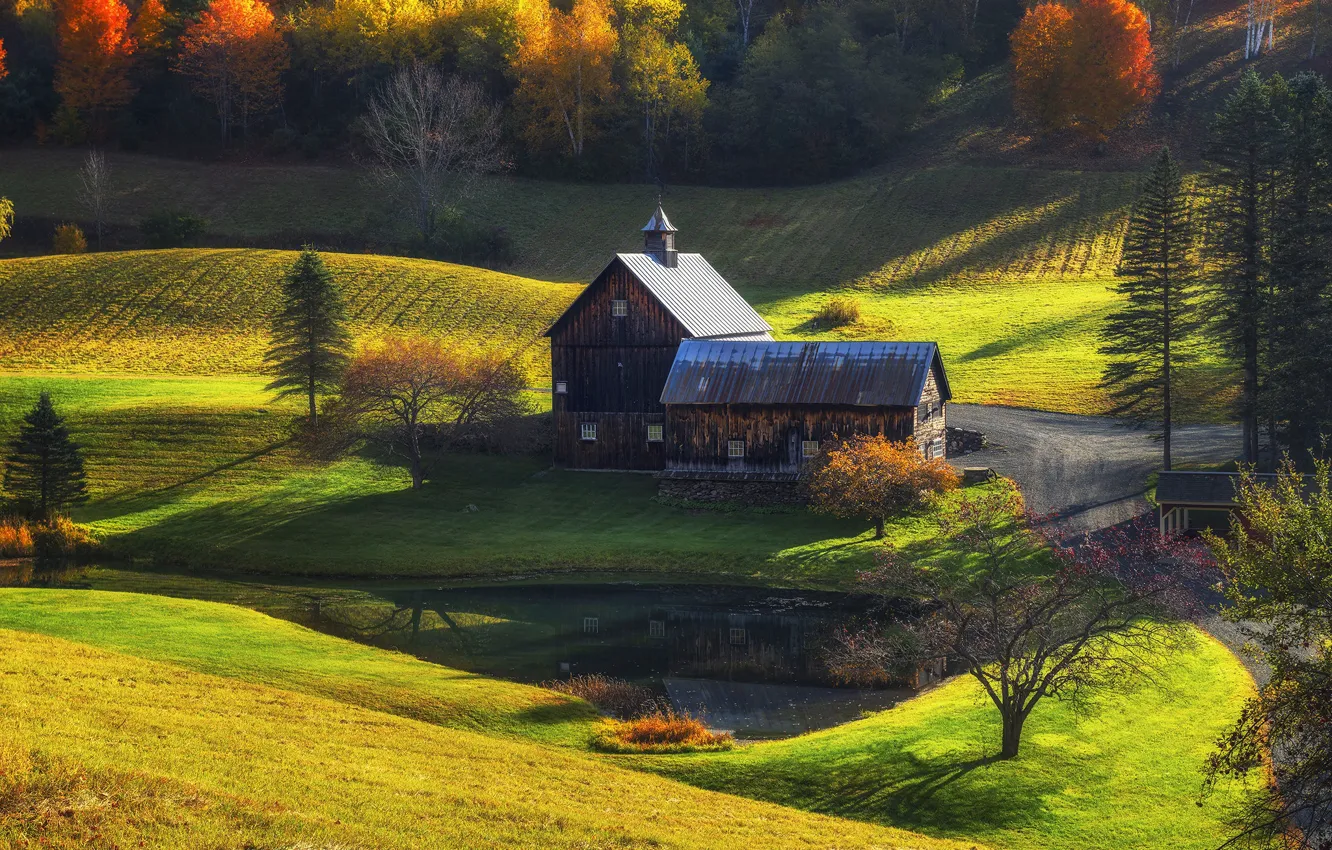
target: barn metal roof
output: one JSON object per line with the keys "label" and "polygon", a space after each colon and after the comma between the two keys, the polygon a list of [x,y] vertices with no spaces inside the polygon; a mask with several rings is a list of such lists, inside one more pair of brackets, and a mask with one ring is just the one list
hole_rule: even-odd
{"label": "barn metal roof", "polygon": [[715,338],[758,335],[762,339],[770,339],[771,328],[711,265],[698,253],[680,253],[675,267],[667,267],[654,255],[642,253],[621,253],[616,256],[671,314],[680,321],[691,337],[698,338]]}
{"label": "barn metal roof", "polygon": [[938,364],[941,394],[946,401],[951,395],[936,344],[900,342],[757,342],[710,340],[685,340],[677,352],[661,398],[664,404],[811,404],[914,407],[919,404],[930,366]]}
{"label": "barn metal roof", "polygon": [[[1166,505],[1205,506],[1232,508],[1236,506],[1236,491],[1241,479],[1240,473],[1228,472],[1163,471],[1158,474],[1156,503]],[[1277,482],[1278,475],[1267,473],[1251,476],[1259,483],[1270,486]],[[1305,475],[1303,484],[1307,495],[1315,490],[1315,479]]]}

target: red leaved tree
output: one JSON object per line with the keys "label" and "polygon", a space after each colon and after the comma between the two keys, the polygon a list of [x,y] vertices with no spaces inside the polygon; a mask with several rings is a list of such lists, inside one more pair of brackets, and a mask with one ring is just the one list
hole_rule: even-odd
{"label": "red leaved tree", "polygon": [[1084,0],[1071,9],[1057,3],[1042,3],[1029,10],[1011,36],[1016,108],[1046,131],[1073,129],[1097,139],[1103,139],[1131,113],[1158,93],[1159,83],[1147,19],[1141,9],[1129,0]]}
{"label": "red leaved tree", "polygon": [[6,52],[4,47],[3,40],[0,40],[0,80],[3,80],[7,76],[6,59]]}
{"label": "red leaved tree", "polygon": [[135,93],[129,75],[135,44],[129,32],[130,9],[120,0],[61,0],[57,28],[58,62],[56,68],[54,86],[65,107],[91,117],[95,132],[99,132],[108,110],[126,105]]}
{"label": "red leaved tree", "polygon": [[247,129],[250,116],[268,112],[281,101],[281,76],[289,64],[289,49],[276,25],[272,10],[261,0],[213,0],[197,22],[190,26],[181,37],[177,70],[193,79],[195,91],[213,103],[217,110],[223,142],[230,137],[233,120],[238,117],[243,131]]}

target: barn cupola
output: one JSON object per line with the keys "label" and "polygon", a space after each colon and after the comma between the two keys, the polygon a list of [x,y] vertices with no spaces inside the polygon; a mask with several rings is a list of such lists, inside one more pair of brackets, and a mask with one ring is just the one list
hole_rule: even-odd
{"label": "barn cupola", "polygon": [[678,255],[675,244],[676,229],[672,226],[659,202],[650,220],[643,229],[644,237],[644,253],[654,256],[663,266],[670,268],[677,267]]}

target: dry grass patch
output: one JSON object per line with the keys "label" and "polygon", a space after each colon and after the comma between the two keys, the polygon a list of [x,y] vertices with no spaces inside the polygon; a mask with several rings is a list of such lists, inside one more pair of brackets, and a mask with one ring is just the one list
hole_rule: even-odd
{"label": "dry grass patch", "polygon": [[714,752],[732,749],[734,741],[730,733],[710,731],[701,720],[687,713],[678,713],[670,709],[655,711],[647,715],[618,723],[600,733],[593,742],[596,747],[604,751],[618,753],[665,753]]}

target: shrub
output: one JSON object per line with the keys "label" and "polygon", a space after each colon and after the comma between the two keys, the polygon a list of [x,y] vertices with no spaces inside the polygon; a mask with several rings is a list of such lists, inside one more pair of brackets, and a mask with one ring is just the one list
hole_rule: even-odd
{"label": "shrub", "polygon": [[31,529],[27,521],[17,518],[2,518],[0,522],[0,558],[9,558],[32,557],[34,550]]}
{"label": "shrub", "polygon": [[173,211],[160,211],[145,218],[139,226],[149,248],[169,248],[184,247],[190,244],[204,232],[206,224],[202,218],[188,213]]}
{"label": "shrub", "polygon": [[53,241],[53,251],[57,254],[82,254],[87,252],[87,240],[82,230],[77,224],[65,223],[56,226]]}
{"label": "shrub", "polygon": [[598,748],[609,752],[632,753],[670,753],[727,750],[734,745],[731,734],[711,731],[698,719],[687,713],[679,713],[666,709],[614,725],[597,736],[594,743]]}
{"label": "shrub", "polygon": [[823,306],[814,316],[814,322],[820,327],[836,328],[858,323],[861,317],[861,307],[858,300],[848,297],[835,297],[826,302]]}
{"label": "shrub", "polygon": [[659,713],[663,707],[663,701],[651,689],[622,680],[596,674],[574,676],[569,679],[543,683],[543,687],[581,698],[591,703],[603,712],[617,718],[624,719]]}
{"label": "shrub", "polygon": [[73,523],[69,518],[57,515],[48,522],[35,525],[32,533],[33,553],[39,564],[54,565],[62,565],[71,561],[80,562],[89,560],[97,552],[97,544],[84,528]]}
{"label": "shrub", "polygon": [[811,462],[807,483],[811,510],[847,518],[864,517],[874,522],[876,539],[883,538],[886,518],[928,506],[938,494],[958,488],[960,475],[942,458],[926,459],[912,439],[894,442],[881,435],[861,436],[829,446]]}

